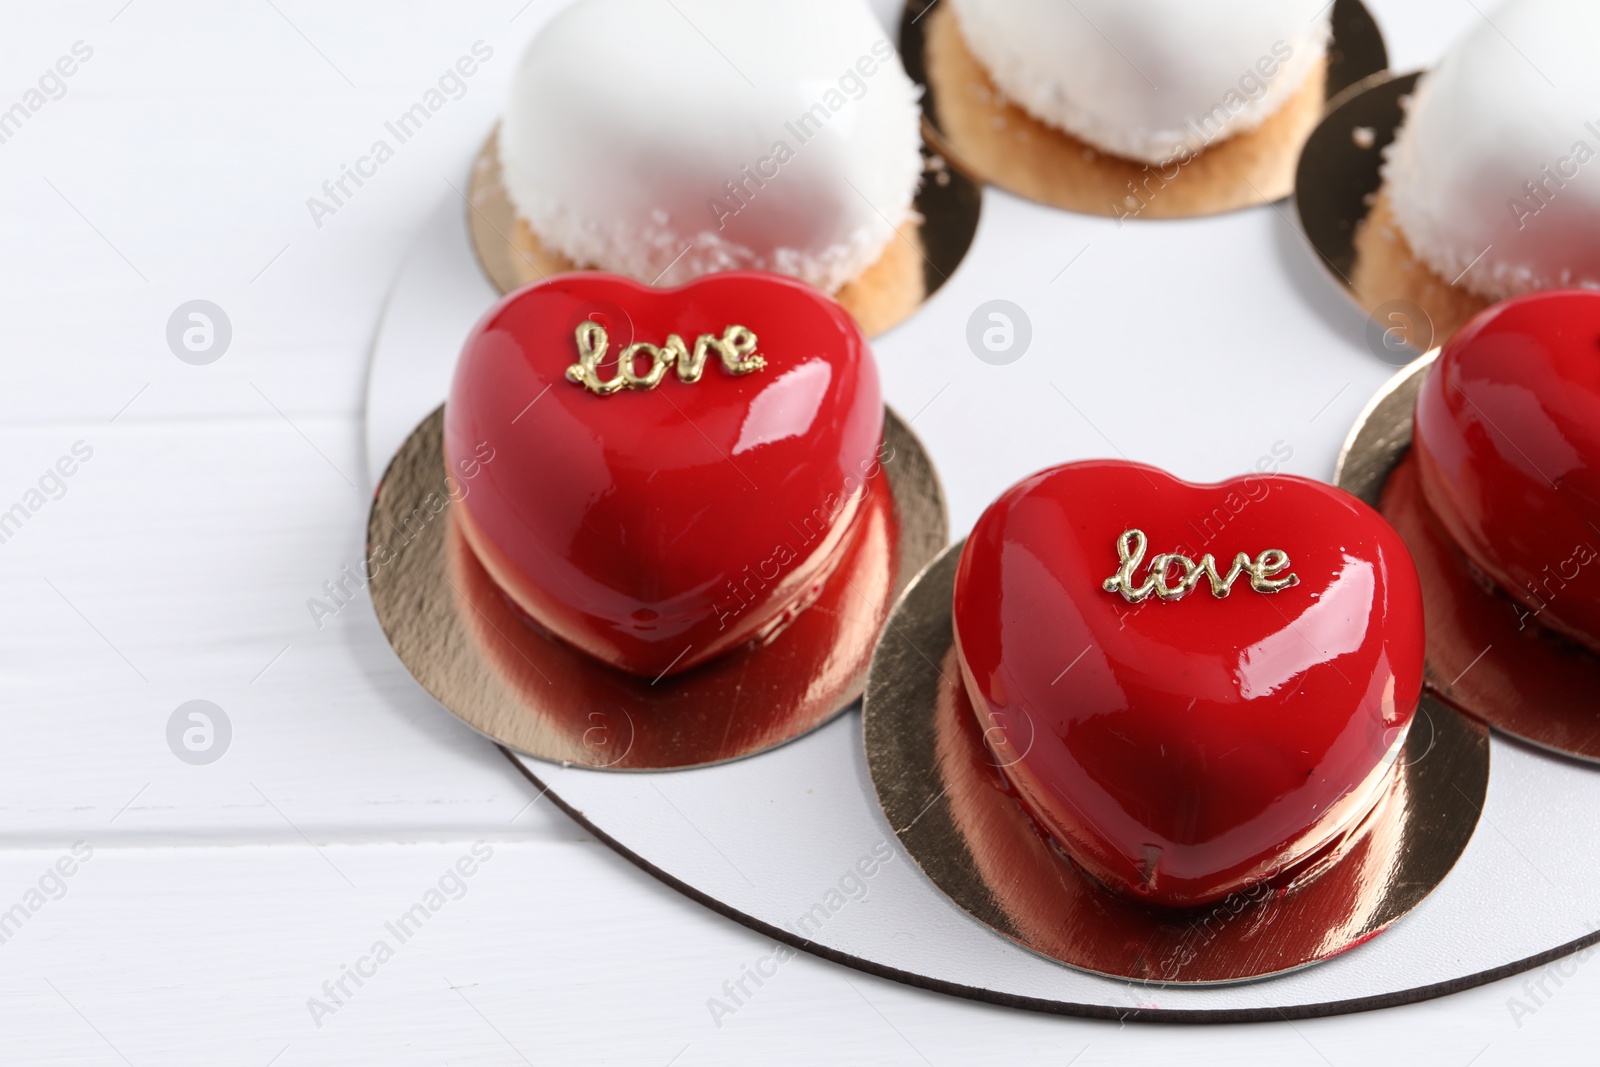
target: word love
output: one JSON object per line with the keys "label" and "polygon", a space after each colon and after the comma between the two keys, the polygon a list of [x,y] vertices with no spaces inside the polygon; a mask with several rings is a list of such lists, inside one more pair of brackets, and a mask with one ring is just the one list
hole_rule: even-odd
{"label": "word love", "polygon": [[[728,326],[720,338],[711,334],[700,335],[691,351],[679,335],[671,333],[663,346],[640,343],[628,345],[619,356],[617,374],[609,380],[601,380],[598,370],[604,365],[610,342],[606,328],[591,320],[583,323],[575,331],[580,360],[567,368],[566,378],[600,396],[610,395],[623,389],[648,390],[656,388],[664,379],[669,369],[675,367],[679,379],[688,385],[700,381],[709,355],[714,352],[718,355],[726,372],[736,376],[762,370],[766,365],[765,358],[756,353],[757,337],[749,328],[737,325]],[[642,355],[651,359],[650,369],[642,375],[637,372],[636,359]]]}
{"label": "word love", "polygon": [[1241,575],[1248,574],[1250,587],[1261,594],[1275,593],[1296,585],[1299,579],[1292,573],[1279,577],[1291,564],[1288,555],[1280,549],[1268,549],[1252,560],[1248,554],[1238,553],[1226,575],[1219,573],[1214,555],[1207,553],[1198,563],[1180,554],[1159,554],[1152,558],[1144,580],[1136,583],[1135,576],[1144,559],[1149,540],[1141,530],[1125,531],[1117,541],[1117,550],[1121,564],[1117,572],[1102,584],[1109,593],[1119,593],[1130,603],[1139,603],[1154,595],[1165,601],[1179,600],[1191,593],[1203,578],[1209,581],[1214,598],[1226,598]]}

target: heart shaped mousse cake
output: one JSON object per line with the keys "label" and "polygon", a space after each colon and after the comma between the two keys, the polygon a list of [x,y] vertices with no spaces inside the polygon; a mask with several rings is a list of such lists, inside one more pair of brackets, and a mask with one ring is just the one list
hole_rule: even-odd
{"label": "heart shaped mousse cake", "polygon": [[1494,585],[1525,606],[1540,623],[1600,653],[1600,479],[1600,292],[1573,290],[1528,295],[1488,309],[1455,335],[1423,381],[1418,395],[1413,442],[1424,499],[1466,558]]}
{"label": "heart shaped mousse cake", "polygon": [[1026,812],[1080,867],[1115,892],[1160,906],[1194,907],[1310,864],[1363,819],[1383,795],[1421,695],[1424,653],[1422,602],[1416,569],[1398,536],[1375,511],[1337,488],[1291,475],[1254,476],[1210,486],[1188,484],[1152,467],[1094,460],[1046,469],[1011,488],[981,516],[962,554],[954,586],[953,619],[962,676],[988,745]]}
{"label": "heart shaped mousse cake", "polygon": [[727,272],[667,291],[611,275],[588,273],[558,277],[508,295],[481,320],[464,345],[445,414],[446,460],[494,452],[454,514],[469,544],[500,588],[536,623],[607,664],[647,677],[679,673],[753,639],[771,636],[814,598],[855,533],[864,493],[874,491],[885,416],[875,364],[857,324],[829,298],[805,284],[772,275]]}

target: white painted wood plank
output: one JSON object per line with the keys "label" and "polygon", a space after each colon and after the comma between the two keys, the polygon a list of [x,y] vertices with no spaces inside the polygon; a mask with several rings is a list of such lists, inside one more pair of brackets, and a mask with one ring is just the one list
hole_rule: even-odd
{"label": "white painted wood plank", "polygon": [[[213,4],[109,0],[20,10],[0,58],[11,96],[80,40],[93,51],[65,87],[0,148],[0,257],[0,316],[7,345],[7,389],[0,396],[0,419],[11,424],[80,416],[108,418],[148,383],[128,419],[258,414],[261,401],[246,384],[253,379],[287,411],[358,416],[366,350],[392,275],[418,223],[440,194],[464,182],[463,162],[494,121],[522,44],[554,6],[547,0],[427,4],[321,6],[302,2]],[[234,320],[234,347],[218,364],[198,369],[174,360],[163,339],[167,318],[178,305],[197,296],[213,300]],[[480,39],[495,52],[426,126],[403,144],[384,129]],[[384,137],[393,142],[394,157],[318,225],[306,203]]]}
{"label": "white painted wood plank", "polygon": [[[1522,978],[1402,1012],[1245,1028],[1130,1027],[1042,1017],[931,997],[803,956],[761,965],[775,974],[759,987],[745,977],[746,996],[726,989],[773,952],[773,945],[668,893],[600,846],[560,846],[485,837],[492,854],[469,878],[448,881],[439,901],[427,896],[477,839],[421,846],[140,849],[102,846],[0,946],[0,1008],[7,1022],[0,1044],[7,1062],[39,1064],[198,1064],[375,1064],[666,1063],[691,1064],[800,1063],[972,1063],[1103,1064],[1135,1062],[1345,1064],[1381,1053],[1383,1062],[1478,1064],[1520,1063],[1588,1045],[1600,969],[1575,962],[1559,988],[1549,976],[1532,1015],[1508,1011],[1508,998],[1535,1007]],[[22,900],[72,842],[0,855],[0,908]],[[415,904],[439,906],[407,929],[404,943],[388,927]],[[359,963],[370,975],[363,984],[323,989]],[[317,1025],[307,1001],[314,997],[334,1010]],[[390,945],[392,959],[362,961],[380,940]],[[712,1013],[712,998],[733,1010]]]}
{"label": "white painted wood plank", "polygon": [[[362,591],[332,618],[314,619],[306,600],[332,601],[322,586],[361,561],[367,495],[344,483],[335,466],[362,480],[358,443],[346,420],[297,419],[300,432],[271,411],[251,420],[200,420],[177,426],[87,424],[0,431],[0,512],[22,501],[75,445],[89,455],[42,505],[0,545],[0,596],[12,621],[0,651],[7,743],[0,751],[0,837],[104,826],[120,810],[113,832],[201,834],[283,832],[286,817],[300,826],[361,834],[382,829],[397,837],[504,824],[526,803],[527,789],[490,745],[454,720],[413,683],[387,647]],[[209,766],[190,766],[168,749],[167,721],[179,704],[195,699],[213,700],[233,723],[227,755]]]}

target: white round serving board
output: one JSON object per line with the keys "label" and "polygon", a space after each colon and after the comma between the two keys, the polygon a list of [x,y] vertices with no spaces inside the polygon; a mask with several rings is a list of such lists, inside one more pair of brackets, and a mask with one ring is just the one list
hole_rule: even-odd
{"label": "white round serving board", "polygon": [[[674,887],[755,928],[853,966],[925,987],[1040,1010],[1090,1015],[1223,1021],[1304,1017],[1409,1002],[1512,973],[1576,948],[1600,926],[1600,771],[1494,738],[1488,804],[1473,840],[1453,873],[1418,909],[1371,942],[1327,963],[1273,979],[1224,987],[1159,988],[1091,976],[1033,955],[972,919],[947,900],[902,853],[872,796],[855,709],[810,735],[758,757],[707,769],[660,773],[603,773],[519,758],[532,781],[608,843]],[[1281,204],[1213,219],[1126,224],[1059,213],[990,189],[974,249],[957,273],[912,320],[874,342],[889,402],[912,423],[938,465],[950,499],[953,535],[964,536],[988,500],[1032,470],[1071,459],[1123,455],[1205,482],[1236,474],[1278,457],[1284,470],[1328,479],[1340,444],[1366,399],[1394,373],[1365,347],[1365,322],[1325,280]],[[430,219],[396,282],[375,340],[367,409],[368,472],[375,482],[403,439],[445,398],[460,344],[475,321],[497,298],[469,248],[463,201],[451,195]],[[969,316],[992,298],[1019,304],[1032,321],[1032,346],[1018,362],[998,367],[976,359],[966,341]],[[842,877],[887,842],[894,857],[865,882],[870,908],[836,891]],[[1163,412],[1141,402],[1157,388],[1191,402]]]}

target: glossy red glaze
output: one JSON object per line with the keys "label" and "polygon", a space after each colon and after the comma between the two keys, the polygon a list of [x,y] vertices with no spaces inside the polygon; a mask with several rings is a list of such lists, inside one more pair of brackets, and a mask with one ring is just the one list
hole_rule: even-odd
{"label": "glossy red glaze", "polygon": [[1454,336],[1424,380],[1417,398],[1414,441],[1420,480],[1427,503],[1468,559],[1500,588],[1528,608],[1540,622],[1600,653],[1600,384],[1600,292],[1570,291],[1533,294],[1488,309]]}
{"label": "glossy red glaze", "polygon": [[[1399,537],[1373,510],[1337,488],[1293,476],[1253,476],[1213,486],[1189,485],[1155,468],[1096,460],[1052,468],[1015,485],[983,514],[965,548],[955,582],[954,621],[962,673],[986,740],[1027,812],[1084,869],[1117,892],[1163,906],[1197,906],[1289,871],[1357,824],[1378,799],[1420,698],[1425,654],[1421,594],[1415,567]],[[1236,554],[1285,550],[1298,584],[1276,593],[1259,593],[1242,576],[1226,598],[1216,598],[1205,581],[1183,600],[1130,603],[1101,584],[1119,568],[1118,538],[1132,528],[1148,534],[1151,554],[1215,555],[1224,573]]]}
{"label": "glossy red glaze", "polygon": [[[862,334],[850,316],[820,292],[787,278],[746,272],[717,274],[678,289],[653,289],[628,279],[586,271],[540,283],[509,295],[485,316],[465,343],[447,407],[444,445],[453,469],[492,448],[494,460],[479,465],[458,516],[468,540],[495,582],[533,619],[582,650],[620,669],[647,676],[681,672],[759,636],[768,636],[814,595],[856,532],[863,480],[876,472],[884,418],[877,370]],[[610,360],[600,376],[611,379],[619,351],[635,341],[661,346],[675,332],[692,348],[697,336],[740,324],[755,332],[765,369],[732,376],[712,354],[698,383],[684,383],[671,370],[657,388],[599,396],[564,377],[578,356],[575,329],[591,318],[610,332]]]}
{"label": "glossy red glaze", "polygon": [[1422,497],[1415,453],[1409,454],[1394,468],[1382,490],[1381,511],[1405,541],[1420,574],[1424,599],[1429,689],[1467,714],[1512,735],[1560,751],[1600,761],[1600,716],[1595,715],[1595,697],[1600,691],[1600,658],[1538,623],[1532,611],[1493,586],[1466,559]]}

